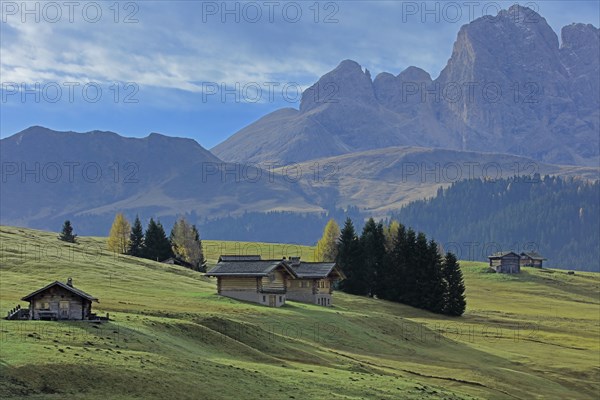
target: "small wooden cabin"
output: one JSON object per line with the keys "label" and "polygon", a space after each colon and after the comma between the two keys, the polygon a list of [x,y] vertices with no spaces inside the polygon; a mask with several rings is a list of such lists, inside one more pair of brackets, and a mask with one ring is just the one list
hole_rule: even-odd
{"label": "small wooden cabin", "polygon": [[496,253],[488,257],[489,261],[489,267],[498,273],[520,273],[520,262],[521,258],[520,255],[511,251],[512,252],[502,252]]}
{"label": "small wooden cabin", "polygon": [[181,266],[187,268],[194,269],[194,265],[179,258],[173,257],[171,257],[161,262],[165,264]]}
{"label": "small wooden cabin", "polygon": [[258,256],[225,256],[220,257],[216,267],[205,275],[217,277],[217,291],[219,295],[275,307],[279,307],[285,304],[288,281],[297,277],[294,272],[285,260],[263,260]]}
{"label": "small wooden cabin", "polygon": [[72,279],[68,278],[67,283],[56,281],[22,298],[23,301],[29,302],[29,319],[36,320],[44,319],[55,320],[88,320],[93,317],[92,310],[92,302],[98,302],[98,299],[74,287]]}
{"label": "small wooden cabin", "polygon": [[548,260],[536,252],[523,252],[519,255],[521,256],[520,263],[521,267],[532,267],[543,268],[543,261]]}
{"label": "small wooden cabin", "polygon": [[297,278],[289,282],[287,293],[287,297],[291,300],[315,304],[323,306],[331,306],[332,300],[333,287],[336,282],[346,278],[343,273],[334,262],[301,262],[299,257],[291,257],[289,263],[296,274]]}

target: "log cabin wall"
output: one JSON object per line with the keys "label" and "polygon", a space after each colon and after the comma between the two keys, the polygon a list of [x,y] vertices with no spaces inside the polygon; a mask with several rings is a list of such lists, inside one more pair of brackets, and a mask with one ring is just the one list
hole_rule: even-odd
{"label": "log cabin wall", "polygon": [[30,304],[30,318],[36,320],[40,318],[40,311],[50,311],[56,314],[57,319],[70,320],[78,320],[87,319],[89,314],[89,301],[82,298],[62,288],[56,286],[34,296]]}

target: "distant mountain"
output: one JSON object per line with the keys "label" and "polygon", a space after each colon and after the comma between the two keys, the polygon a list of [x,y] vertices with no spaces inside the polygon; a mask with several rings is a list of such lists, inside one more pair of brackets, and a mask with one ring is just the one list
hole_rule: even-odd
{"label": "distant mountain", "polygon": [[440,187],[447,187],[453,183],[468,179],[479,178],[493,180],[515,176],[539,174],[567,177],[577,177],[592,181],[600,180],[600,168],[596,167],[564,166],[554,165],[537,162],[529,158],[505,154],[462,151],[406,146],[408,147],[392,147],[356,152],[297,163],[293,167],[305,172],[299,182],[303,191],[329,209],[334,205],[343,206],[351,205],[360,206],[362,211],[370,215],[383,218],[409,202],[435,196]]}
{"label": "distant mountain", "polygon": [[[65,219],[71,219],[81,234],[102,235],[107,233],[116,212],[123,212],[131,219],[138,213],[142,219],[158,216],[168,227],[178,215],[186,215],[193,224],[248,213],[286,212],[323,214],[327,210],[355,206],[361,214],[382,217],[412,200],[433,196],[439,187],[469,177],[507,177],[517,174],[538,173],[598,179],[598,168],[548,165],[516,156],[413,147],[392,147],[318,159],[297,164],[292,168],[273,168],[262,170],[238,164],[225,163],[191,139],[174,138],[155,133],[143,138],[126,138],[112,132],[59,132],[41,127],[32,127],[0,141],[0,157],[2,161],[2,184],[0,192],[0,223],[4,224],[57,230]],[[326,216],[310,219],[299,218],[294,230],[307,230],[287,236],[304,240]],[[259,226],[239,226],[240,230],[256,232],[258,236],[271,238],[274,231],[266,221],[286,220],[275,214],[263,221],[271,236],[262,234]],[[219,232],[218,223],[213,223],[210,231]],[[229,226],[237,220],[228,218]],[[226,234],[236,237],[234,230]]]}
{"label": "distant mountain", "polygon": [[[126,138],[112,132],[95,131],[86,133],[60,132],[41,127],[32,127],[0,141],[0,157],[2,161],[2,189],[0,193],[0,223],[56,230],[66,218],[74,219],[77,230],[87,234],[106,234],[116,212],[122,211],[133,218],[137,212],[142,218],[159,217],[165,220],[172,220],[178,215],[187,214],[213,217],[248,211],[278,210],[283,211],[323,211],[308,200],[296,187],[282,179],[269,180],[267,173],[257,170],[242,170],[236,165],[224,163],[192,139],[175,138],[154,133],[145,138]],[[254,179],[259,173],[264,174],[261,179]]]}
{"label": "distant mountain", "polygon": [[231,162],[272,163],[284,164],[392,146],[418,146],[482,152],[505,153],[528,157],[548,163],[595,166],[599,164],[600,96],[600,30],[592,25],[574,24],[562,28],[562,44],[544,18],[530,9],[516,5],[494,17],[480,18],[460,28],[449,63],[434,81],[427,72],[412,66],[398,75],[381,73],[373,80],[369,72],[353,61],[345,60],[303,93],[299,110],[287,108],[269,114],[241,130],[214,148],[213,153],[222,159]]}

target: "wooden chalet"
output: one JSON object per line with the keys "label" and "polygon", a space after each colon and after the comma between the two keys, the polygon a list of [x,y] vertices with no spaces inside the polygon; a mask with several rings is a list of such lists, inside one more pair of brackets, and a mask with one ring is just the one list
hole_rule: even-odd
{"label": "wooden chalet", "polygon": [[296,274],[297,278],[290,281],[287,290],[287,298],[291,300],[315,304],[323,306],[331,306],[333,289],[335,282],[345,279],[345,275],[343,273],[334,262],[301,262],[299,257],[291,257],[289,263]]}
{"label": "wooden chalet", "polygon": [[285,305],[287,282],[297,276],[285,260],[262,260],[260,256],[231,256],[225,255],[220,257],[216,267],[205,275],[217,277],[217,291],[219,295],[275,307]]}
{"label": "wooden chalet", "polygon": [[512,252],[502,252],[496,253],[488,257],[489,261],[489,267],[498,273],[520,273],[521,257],[518,253]]}
{"label": "wooden chalet", "polygon": [[98,302],[97,298],[90,295],[81,290],[74,287],[72,279],[68,278],[67,283],[56,281],[22,298],[23,301],[29,302],[29,306],[28,319],[35,320],[49,319],[50,320],[85,320],[94,319],[95,315],[92,312],[92,302]]}
{"label": "wooden chalet", "polygon": [[257,255],[242,255],[238,256],[222,255],[219,259],[216,267],[205,275],[217,277],[217,291],[219,295],[244,300],[275,307],[279,307],[285,304],[286,300],[291,300],[327,306],[332,305],[332,295],[334,283],[346,277],[335,263],[315,263],[301,262],[299,257],[293,257],[288,260],[284,258],[280,260],[263,260]]}
{"label": "wooden chalet", "polygon": [[548,260],[536,252],[522,252],[520,255],[520,267],[532,267],[543,268],[543,261]]}

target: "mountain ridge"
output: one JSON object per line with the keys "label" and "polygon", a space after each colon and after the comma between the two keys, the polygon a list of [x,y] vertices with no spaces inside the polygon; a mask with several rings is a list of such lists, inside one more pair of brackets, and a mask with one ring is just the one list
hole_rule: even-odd
{"label": "mountain ridge", "polygon": [[460,28],[448,63],[435,80],[424,70],[412,65],[397,75],[382,72],[372,80],[370,72],[355,61],[345,60],[304,92],[298,110],[281,112],[277,110],[252,123],[211,149],[214,154],[227,161],[246,163],[288,163],[389,146],[423,146],[475,151],[492,151],[530,157],[547,163],[595,166],[599,163],[600,95],[598,80],[600,65],[597,55],[600,31],[592,25],[575,23],[564,27],[561,32],[561,41],[543,17],[526,7],[513,6],[494,17],[479,18]]}

